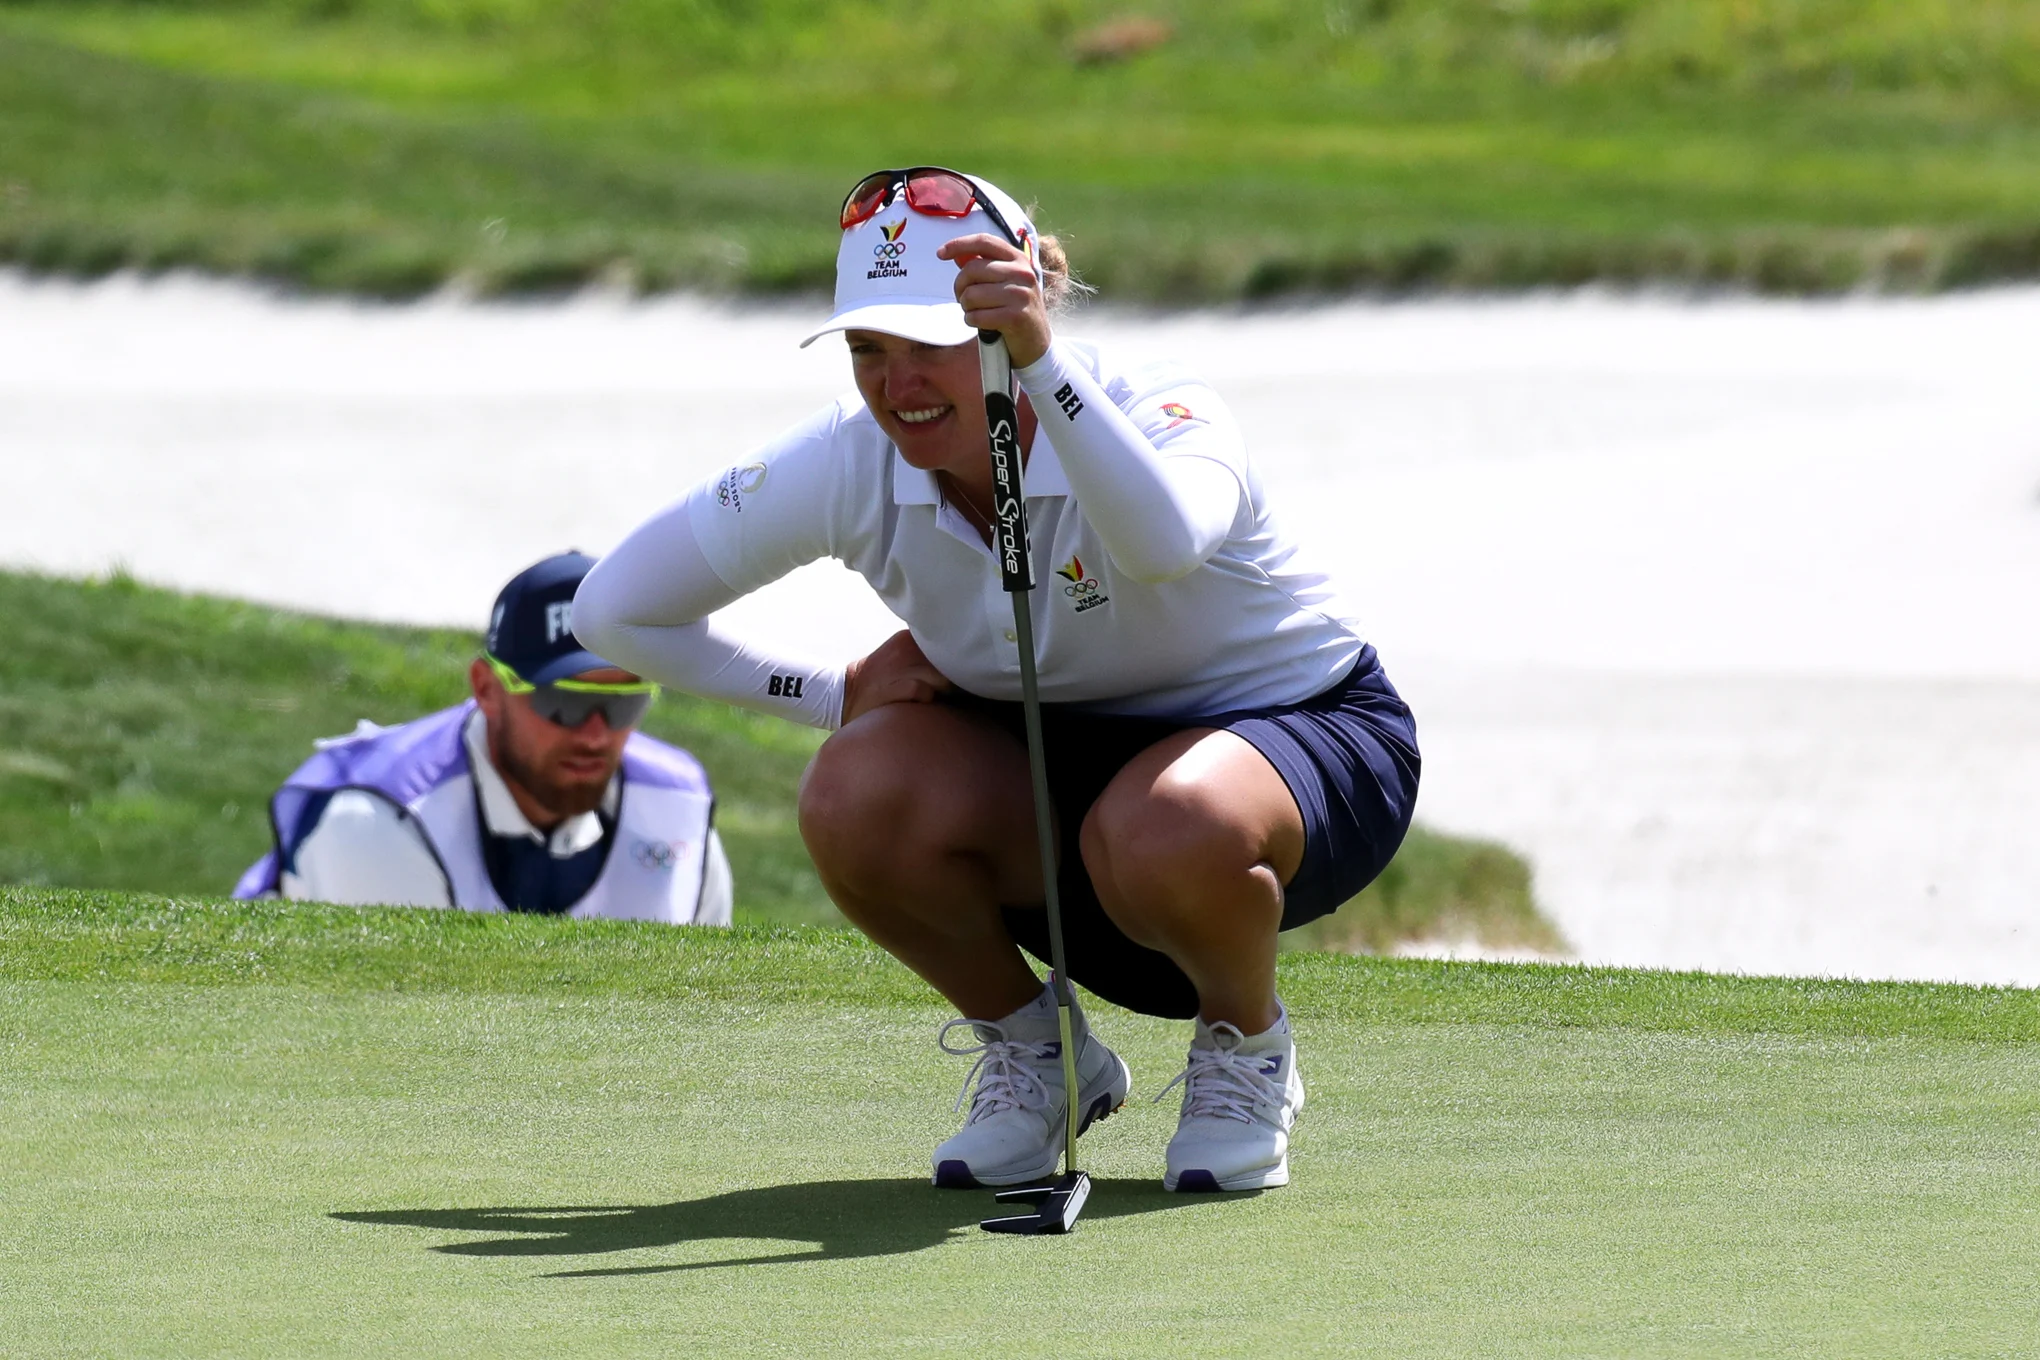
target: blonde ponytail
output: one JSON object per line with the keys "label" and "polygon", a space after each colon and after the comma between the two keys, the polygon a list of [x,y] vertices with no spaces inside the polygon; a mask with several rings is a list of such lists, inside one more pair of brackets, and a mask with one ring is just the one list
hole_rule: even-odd
{"label": "blonde ponytail", "polygon": [[1043,294],[1050,313],[1064,310],[1079,297],[1095,291],[1073,274],[1067,253],[1057,235],[1043,234],[1036,240],[1043,272]]}

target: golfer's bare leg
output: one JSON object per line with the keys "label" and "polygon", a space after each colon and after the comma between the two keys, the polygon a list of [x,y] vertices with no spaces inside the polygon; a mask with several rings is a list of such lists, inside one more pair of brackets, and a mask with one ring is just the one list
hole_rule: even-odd
{"label": "golfer's bare leg", "polygon": [[1001,902],[1039,902],[1043,895],[1025,747],[985,721],[934,704],[894,703],[872,710],[839,730],[821,748],[802,780],[798,810],[802,835],[830,897],[853,924],[935,987],[966,1017],[1001,1018],[1038,996],[1042,985],[1006,930],[998,908]]}
{"label": "golfer's bare leg", "polygon": [[1228,1021],[1250,1036],[1267,1030],[1278,1018],[1274,976],[1283,887],[1301,864],[1305,840],[1302,818],[1283,778],[1251,744],[1229,732],[1199,729],[1179,733],[1149,748],[1123,768],[1094,805],[1083,826],[1080,848],[1107,915],[1135,942],[1169,955],[1198,988],[1201,1015],[1208,1021]]}

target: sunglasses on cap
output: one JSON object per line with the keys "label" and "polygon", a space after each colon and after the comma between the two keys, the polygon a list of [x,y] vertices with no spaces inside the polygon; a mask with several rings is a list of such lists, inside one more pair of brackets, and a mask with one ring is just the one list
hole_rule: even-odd
{"label": "sunglasses on cap", "polygon": [[508,693],[528,696],[530,707],[539,717],[567,729],[578,728],[598,712],[612,731],[633,727],[643,717],[659,690],[656,682],[600,683],[567,679],[537,686],[521,678],[512,668],[491,655],[484,657]]}
{"label": "sunglasses on cap", "polygon": [[1017,248],[1021,242],[992,201],[964,174],[941,167],[923,166],[878,171],[866,176],[846,196],[839,217],[841,229],[848,230],[872,218],[894,200],[897,191],[911,211],[927,216],[963,218],[975,208],[981,209],[1002,235]]}

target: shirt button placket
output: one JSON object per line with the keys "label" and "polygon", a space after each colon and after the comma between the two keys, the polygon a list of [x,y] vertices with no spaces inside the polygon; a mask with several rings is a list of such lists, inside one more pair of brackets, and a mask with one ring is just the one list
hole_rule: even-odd
{"label": "shirt button placket", "polygon": [[1019,671],[1018,636],[1012,625],[1012,611],[1010,599],[1002,586],[1001,579],[995,571],[988,584],[986,607],[991,629],[1002,642],[999,651],[1002,669],[1007,673],[1017,675]]}

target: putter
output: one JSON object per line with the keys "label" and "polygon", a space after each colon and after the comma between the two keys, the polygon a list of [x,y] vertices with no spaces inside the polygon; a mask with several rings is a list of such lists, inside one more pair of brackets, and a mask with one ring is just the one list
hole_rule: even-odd
{"label": "putter", "polygon": [[985,1231],[1031,1235],[1071,1232],[1091,1190],[1090,1178],[1075,1165],[1079,1097],[1072,1017],[1073,1000],[1068,983],[1057,885],[1052,815],[1047,784],[1029,593],[1034,585],[1022,486],[1022,460],[1010,354],[999,332],[980,331],[979,348],[994,480],[995,552],[999,559],[1003,587],[1012,598],[1021,674],[1023,710],[1050,941],[1051,985],[1057,1003],[1066,1099],[1064,1173],[1050,1184],[997,1192],[997,1202],[1032,1204],[1034,1212],[982,1220]]}

